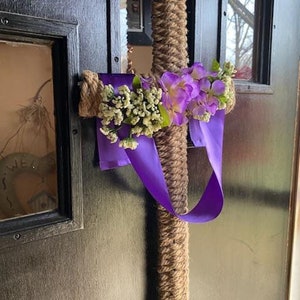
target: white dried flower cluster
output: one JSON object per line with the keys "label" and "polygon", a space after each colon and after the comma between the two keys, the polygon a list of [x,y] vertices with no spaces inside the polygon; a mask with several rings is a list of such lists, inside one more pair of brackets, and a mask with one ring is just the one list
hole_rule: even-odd
{"label": "white dried flower cluster", "polygon": [[100,104],[98,117],[101,118],[102,125],[101,132],[113,143],[118,141],[117,130],[124,124],[130,125],[130,131],[128,137],[120,141],[119,146],[125,148],[135,149],[139,145],[132,135],[137,136],[144,135],[151,138],[153,134],[162,128],[161,124],[163,120],[158,106],[161,105],[161,99],[162,93],[161,89],[155,87],[151,87],[148,89],[139,88],[134,91],[130,91],[129,87],[125,85],[118,87],[119,94],[115,96],[113,87],[110,85],[105,85],[101,95],[103,100]]}
{"label": "white dried flower cluster", "polygon": [[129,137],[124,139],[119,142],[119,146],[126,149],[131,149],[133,150],[137,148],[138,144],[138,142],[133,138],[132,138]]}
{"label": "white dried flower cluster", "polygon": [[221,71],[220,78],[225,84],[225,87],[224,96],[226,99],[227,100],[223,103],[220,102],[219,105],[219,109],[225,109],[227,104],[231,104],[234,100],[235,96],[234,86],[233,79],[234,75],[236,72],[235,68],[233,64],[229,62],[225,62]]}
{"label": "white dried flower cluster", "polygon": [[209,122],[211,117],[211,114],[207,112],[205,112],[201,115],[193,115],[193,118],[197,120],[205,122]]}
{"label": "white dried flower cluster", "polygon": [[233,100],[234,102],[235,93],[233,85],[234,84],[233,81],[232,77],[228,75],[224,76],[223,80],[225,84],[225,88],[224,95],[226,98],[226,103],[224,103],[224,106],[218,109],[222,109],[226,108],[226,104],[231,104]]}

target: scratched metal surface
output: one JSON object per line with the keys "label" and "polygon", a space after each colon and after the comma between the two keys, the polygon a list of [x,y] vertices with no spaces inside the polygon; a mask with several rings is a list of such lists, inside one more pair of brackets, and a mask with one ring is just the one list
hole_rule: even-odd
{"label": "scratched metal surface", "polygon": [[[83,120],[82,124],[83,186],[84,229],[17,246],[0,252],[0,299],[11,300],[20,299],[29,300],[39,300],[62,299],[66,300],[95,299],[143,299],[145,275],[144,236],[145,213],[144,208],[144,189],[131,168],[108,172],[101,172],[95,162],[95,125],[94,120]],[[0,10],[72,22],[79,22],[79,35],[80,71],[87,69],[97,72],[106,72],[108,63],[107,54],[107,35],[106,26],[107,10],[106,1],[99,0],[83,1],[73,0],[35,1],[31,0],[21,1],[6,1],[0,0]]]}
{"label": "scratched metal surface", "polygon": [[[191,300],[200,300],[240,299],[277,300],[288,299],[288,290],[291,237],[288,223],[293,220],[293,206],[289,201],[295,202],[296,198],[293,192],[295,189],[292,166],[297,163],[297,156],[293,157],[294,146],[300,141],[295,131],[297,95],[298,62],[300,46],[297,13],[300,4],[296,1],[275,1],[271,78],[272,93],[266,89],[259,91],[259,87],[249,86],[237,85],[238,95],[236,108],[226,119],[223,177],[225,196],[225,207],[219,218],[207,225],[190,225],[190,274]],[[194,174],[191,178],[190,195],[193,198],[197,196],[197,190],[203,183],[197,183],[200,175],[208,176],[206,166],[198,158],[199,150],[191,149],[189,153],[190,171]],[[300,275],[294,279],[294,287],[298,289],[296,283]],[[296,229],[297,235],[299,230],[299,225]],[[289,298],[295,300],[299,298]]]}
{"label": "scratched metal surface", "polygon": [[[236,109],[227,118],[224,151],[224,173],[225,205],[221,217],[207,225],[190,225],[190,300],[254,300],[284,300],[287,292],[288,247],[289,198],[290,192],[296,98],[296,90],[299,41],[294,38],[297,34],[297,13],[300,9],[296,0],[283,1],[277,0],[275,8],[275,20],[272,80],[273,95],[266,93],[239,94]],[[0,252],[0,298],[8,300],[23,299],[73,299],[138,299],[155,300],[155,231],[153,203],[149,199],[145,213],[144,189],[130,167],[116,171],[101,173],[93,163],[95,146],[94,121],[84,121],[82,131],[84,202],[84,230],[30,243]],[[80,58],[80,68],[107,71],[106,5],[104,1],[89,1],[89,9],[84,1],[6,1],[0,0],[0,10],[73,21],[79,20]],[[191,149],[189,153],[189,163],[191,174],[190,198],[198,197],[198,188],[204,184],[198,179],[208,175],[207,169],[199,158],[199,150]]]}

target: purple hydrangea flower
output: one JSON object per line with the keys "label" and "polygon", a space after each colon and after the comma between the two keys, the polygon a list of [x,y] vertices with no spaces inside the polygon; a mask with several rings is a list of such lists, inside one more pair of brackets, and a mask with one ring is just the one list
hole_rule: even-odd
{"label": "purple hydrangea flower", "polygon": [[188,68],[184,68],[182,71],[182,74],[188,74],[195,80],[200,80],[200,79],[205,77],[208,75],[208,71],[205,68],[202,63],[197,62],[192,65],[192,66]]}
{"label": "purple hydrangea flower", "polygon": [[140,78],[141,82],[142,88],[148,90],[146,89],[150,89],[150,88],[153,83],[153,79],[150,77],[146,78],[141,76]]}
{"label": "purple hydrangea flower", "polygon": [[218,108],[219,102],[217,97],[223,94],[225,90],[225,85],[223,81],[217,80],[211,83],[207,78],[202,78],[199,82],[200,91],[199,95],[195,98],[191,102],[188,108],[194,118],[199,119],[207,114],[214,115]]}
{"label": "purple hydrangea flower", "polygon": [[165,72],[162,76],[159,82],[161,86],[163,91],[162,98],[162,102],[164,106],[168,112],[172,123],[176,125],[181,125],[187,123],[186,110],[188,105],[192,98],[196,96],[199,92],[199,88],[190,75],[184,75],[180,76],[176,74],[169,72]]}

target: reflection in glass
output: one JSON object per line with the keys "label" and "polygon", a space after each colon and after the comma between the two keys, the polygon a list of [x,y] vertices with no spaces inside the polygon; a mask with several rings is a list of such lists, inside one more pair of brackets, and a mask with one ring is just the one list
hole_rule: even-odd
{"label": "reflection in glass", "polygon": [[128,29],[131,31],[138,32],[142,32],[143,28],[142,27],[142,1],[140,0],[127,0],[128,23]]}
{"label": "reflection in glass", "polygon": [[57,208],[57,176],[54,108],[52,58],[52,51],[51,44],[35,44],[0,40],[0,80],[1,84],[0,97],[1,104],[0,117],[0,220],[13,218],[31,214],[53,210]]}
{"label": "reflection in glass", "polygon": [[252,80],[252,74],[253,46],[254,36],[254,28],[255,0],[228,0],[227,15],[227,26],[226,49],[226,60],[231,62],[237,67],[236,79]]}

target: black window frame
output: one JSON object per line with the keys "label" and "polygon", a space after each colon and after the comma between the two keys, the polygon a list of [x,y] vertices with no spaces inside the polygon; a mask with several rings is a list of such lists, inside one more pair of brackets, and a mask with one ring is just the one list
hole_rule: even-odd
{"label": "black window frame", "polygon": [[58,204],[58,209],[51,211],[38,213],[0,221],[0,249],[35,240],[83,228],[82,203],[82,171],[80,122],[77,111],[78,103],[78,97],[77,86],[79,70],[78,33],[77,24],[10,13],[0,11],[0,38],[8,41],[47,44],[52,44],[53,77],[56,145]]}
{"label": "black window frame", "polygon": [[255,24],[254,37],[253,60],[253,82],[260,83],[270,85],[271,67],[271,56],[272,42],[273,22],[274,0],[256,0],[255,4]]}
{"label": "black window frame", "polygon": [[[252,81],[247,81],[245,82],[258,84],[271,85],[271,61],[273,22],[274,0],[255,0],[255,22],[253,45]],[[226,42],[227,14],[227,10],[228,0],[219,0],[219,20],[218,51],[218,57],[221,62],[225,62]]]}

